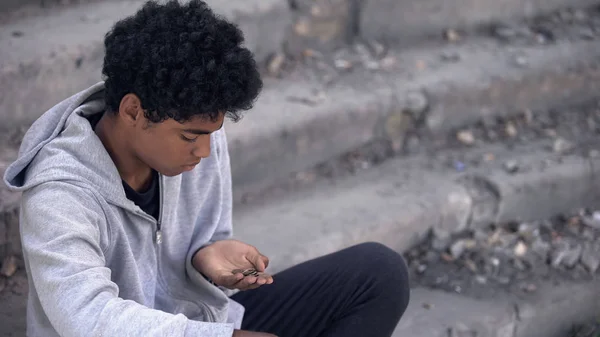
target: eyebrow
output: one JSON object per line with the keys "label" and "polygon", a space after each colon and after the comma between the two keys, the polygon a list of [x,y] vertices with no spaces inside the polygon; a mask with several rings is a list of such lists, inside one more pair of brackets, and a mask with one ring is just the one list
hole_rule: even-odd
{"label": "eyebrow", "polygon": [[[206,135],[210,134],[215,131],[210,131],[202,129],[184,129],[181,131],[188,133],[190,133],[198,135]],[[221,125],[216,131],[220,130],[223,127],[224,121]]]}

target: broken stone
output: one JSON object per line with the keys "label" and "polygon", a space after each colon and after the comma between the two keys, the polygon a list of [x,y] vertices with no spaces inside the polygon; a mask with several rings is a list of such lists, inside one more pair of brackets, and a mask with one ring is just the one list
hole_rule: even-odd
{"label": "broken stone", "polygon": [[426,271],[427,267],[428,266],[424,264],[420,264],[417,268],[417,272],[420,274],[422,274]]}
{"label": "broken stone", "polygon": [[529,283],[527,284],[523,284],[521,287],[522,290],[529,293],[534,292],[537,290],[537,286],[535,284]]}
{"label": "broken stone", "polygon": [[429,104],[427,96],[424,91],[411,91],[407,93],[406,101],[406,105],[405,110],[412,115],[415,120],[422,120],[424,114],[428,108]]}
{"label": "broken stone", "polygon": [[600,266],[600,243],[593,244],[587,241],[584,245],[583,251],[581,257],[581,262],[588,271],[593,274],[597,271]]}
{"label": "broken stone", "polygon": [[450,62],[452,63],[460,61],[461,57],[458,53],[451,51],[443,51],[441,55],[441,59],[446,62]]}
{"label": "broken stone", "polygon": [[486,153],[484,156],[483,160],[487,162],[490,162],[495,160],[495,155],[491,153]]}
{"label": "broken stone", "polygon": [[539,228],[538,224],[534,223],[520,223],[518,229],[519,236],[526,240],[531,240],[535,237],[539,236]]}
{"label": "broken stone", "polygon": [[450,247],[450,252],[453,258],[455,259],[459,259],[463,254],[466,250],[472,249],[476,246],[476,242],[473,240],[466,239],[462,239],[457,241]]}
{"label": "broken stone", "polygon": [[352,62],[342,59],[336,59],[334,62],[334,66],[339,69],[346,70],[351,69],[353,66]]}
{"label": "broken stone", "polygon": [[25,34],[21,31],[20,31],[16,30],[18,31],[13,31],[12,34],[13,37],[21,37]]}
{"label": "broken stone", "polygon": [[587,215],[582,216],[582,220],[585,225],[593,228],[600,229],[600,211],[594,211],[591,216]]}
{"label": "broken stone", "polygon": [[448,275],[442,275],[444,276],[440,276],[436,277],[435,283],[439,285],[444,284],[448,282]]}
{"label": "broken stone", "polygon": [[466,168],[467,167],[466,164],[460,161],[457,160],[453,162],[453,166],[457,172],[463,172]]}
{"label": "broken stone", "polygon": [[537,255],[544,260],[546,260],[551,250],[551,246],[549,243],[545,242],[540,238],[536,239],[531,246],[531,251],[535,253]]}
{"label": "broken stone", "polygon": [[584,39],[588,40],[592,40],[595,38],[595,34],[593,30],[591,28],[587,27],[583,27],[579,29],[579,35]]}
{"label": "broken stone", "polygon": [[520,271],[524,271],[527,270],[527,266],[526,265],[522,260],[518,259],[514,259],[513,261],[513,265],[516,269]]}
{"label": "broken stone", "polygon": [[374,60],[367,60],[363,62],[363,63],[366,69],[373,70],[379,70],[381,67],[380,63]]}
{"label": "broken stone", "polygon": [[534,119],[534,115],[532,110],[530,109],[525,109],[523,114],[524,114],[525,121],[527,124],[531,124],[532,123]]}
{"label": "broken stone", "polygon": [[416,135],[412,135],[407,138],[405,146],[405,150],[409,153],[414,153],[418,152],[420,145],[420,140]]}
{"label": "broken stone", "polygon": [[588,240],[593,241],[595,240],[595,235],[594,230],[588,227],[586,227],[582,230],[581,235],[583,238]]}
{"label": "broken stone", "polygon": [[380,62],[380,67],[383,69],[390,69],[392,68],[396,65],[397,61],[396,57],[392,56],[385,56]]}
{"label": "broken stone", "polygon": [[556,130],[552,129],[545,129],[544,132],[546,135],[547,136],[551,138],[555,138],[557,137],[557,133]]}
{"label": "broken stone", "polygon": [[476,273],[478,270],[477,266],[474,261],[468,259],[464,261],[465,266],[471,271],[474,273]]}
{"label": "broken stone", "polygon": [[501,276],[497,276],[499,277],[495,277],[496,282],[500,283],[498,284],[506,285],[510,283],[510,279],[509,277]]}
{"label": "broken stone", "polygon": [[598,158],[600,155],[600,151],[593,149],[588,152],[588,157],[591,158]]}
{"label": "broken stone", "polygon": [[493,35],[503,40],[508,41],[513,38],[515,38],[518,34],[518,32],[514,29],[510,27],[504,26],[498,26],[493,29]]}
{"label": "broken stone", "polygon": [[277,53],[269,61],[267,69],[270,75],[275,76],[279,76],[281,72],[281,70],[285,62],[285,55],[281,54],[282,53]]}
{"label": "broken stone", "polygon": [[512,138],[516,137],[518,132],[514,124],[510,122],[508,123],[507,123],[505,127],[505,131],[507,135],[508,136]]}
{"label": "broken stone", "polygon": [[524,256],[527,252],[528,248],[526,244],[523,241],[519,241],[515,246],[514,251],[514,255],[518,257],[520,257]]}
{"label": "broken stone", "polygon": [[503,247],[509,247],[515,245],[517,242],[519,237],[518,233],[501,233],[503,234],[498,237],[496,242],[502,246]]}
{"label": "broken stone", "polygon": [[506,161],[503,165],[504,169],[509,173],[513,174],[517,172],[519,169],[519,165],[517,161],[515,160],[508,160],[510,161]]}
{"label": "broken stone", "polygon": [[484,285],[482,284],[487,284],[487,278],[485,276],[481,275],[477,275],[475,278],[475,281],[478,283]]}
{"label": "broken stone", "polygon": [[522,67],[526,66],[528,63],[528,61],[526,57],[521,55],[515,57],[514,61],[517,66]]}
{"label": "broken stone", "polygon": [[562,138],[557,138],[554,143],[553,146],[553,151],[557,153],[564,154],[574,149],[574,144],[571,142]]}
{"label": "broken stone", "polygon": [[442,253],[440,256],[444,261],[450,263],[455,261],[455,259],[450,255],[446,253]]}
{"label": "broken stone", "polygon": [[457,133],[457,139],[462,143],[466,145],[473,145],[475,141],[475,138],[473,134],[470,130],[464,130]]}
{"label": "broken stone", "polygon": [[452,29],[447,29],[449,30],[446,30],[444,35],[446,40],[450,42],[458,42],[461,38],[460,34],[456,31]]}
{"label": "broken stone", "polygon": [[438,251],[443,251],[447,249],[450,245],[451,243],[451,238],[449,237],[437,235],[433,237],[431,244],[432,244],[432,248]]}
{"label": "broken stone", "polygon": [[12,256],[7,256],[2,263],[2,267],[0,270],[0,275],[3,275],[7,277],[10,277],[14,275],[17,269],[17,261],[16,257]]}
{"label": "broken stone", "polygon": [[430,263],[435,262],[437,261],[439,256],[438,255],[436,252],[432,251],[428,251],[425,255],[425,261],[426,261]]}
{"label": "broken stone", "polygon": [[565,241],[561,241],[557,246],[552,254],[552,260],[551,264],[554,268],[558,268],[561,264],[569,268],[573,268],[581,257],[582,249],[582,245],[575,243],[569,243]]}

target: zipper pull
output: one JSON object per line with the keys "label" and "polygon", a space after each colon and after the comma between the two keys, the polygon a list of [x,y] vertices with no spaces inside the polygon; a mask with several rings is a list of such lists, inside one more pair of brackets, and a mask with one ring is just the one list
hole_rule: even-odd
{"label": "zipper pull", "polygon": [[162,232],[159,228],[159,230],[157,230],[156,235],[156,242],[157,244],[161,244],[162,242]]}

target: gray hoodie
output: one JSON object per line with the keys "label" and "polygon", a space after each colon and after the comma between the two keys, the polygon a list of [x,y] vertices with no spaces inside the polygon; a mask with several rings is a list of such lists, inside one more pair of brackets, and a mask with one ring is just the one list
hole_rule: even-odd
{"label": "gray hoodie", "polygon": [[6,169],[4,181],[12,190],[22,192],[20,215],[21,237],[30,290],[27,311],[27,336],[105,336],[180,336],[231,337],[234,329],[240,326],[245,308],[229,298],[224,291],[205,280],[191,265],[192,253],[213,241],[231,238],[231,182],[229,157],[224,129],[213,133],[211,154],[193,170],[174,177],[160,176],[160,217],[162,240],[157,240],[157,222],[126,197],[120,176],[113,162],[85,116],[104,112],[103,91],[105,84],[101,82],[59,103],[40,117],[26,133],[17,160]]}

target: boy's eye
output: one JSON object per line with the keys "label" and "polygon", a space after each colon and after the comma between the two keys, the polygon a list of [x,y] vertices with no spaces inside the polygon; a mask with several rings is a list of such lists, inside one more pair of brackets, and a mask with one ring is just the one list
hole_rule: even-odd
{"label": "boy's eye", "polygon": [[189,138],[183,135],[181,135],[181,137],[184,141],[188,142],[192,142],[191,143],[196,141],[198,137],[193,138]]}

